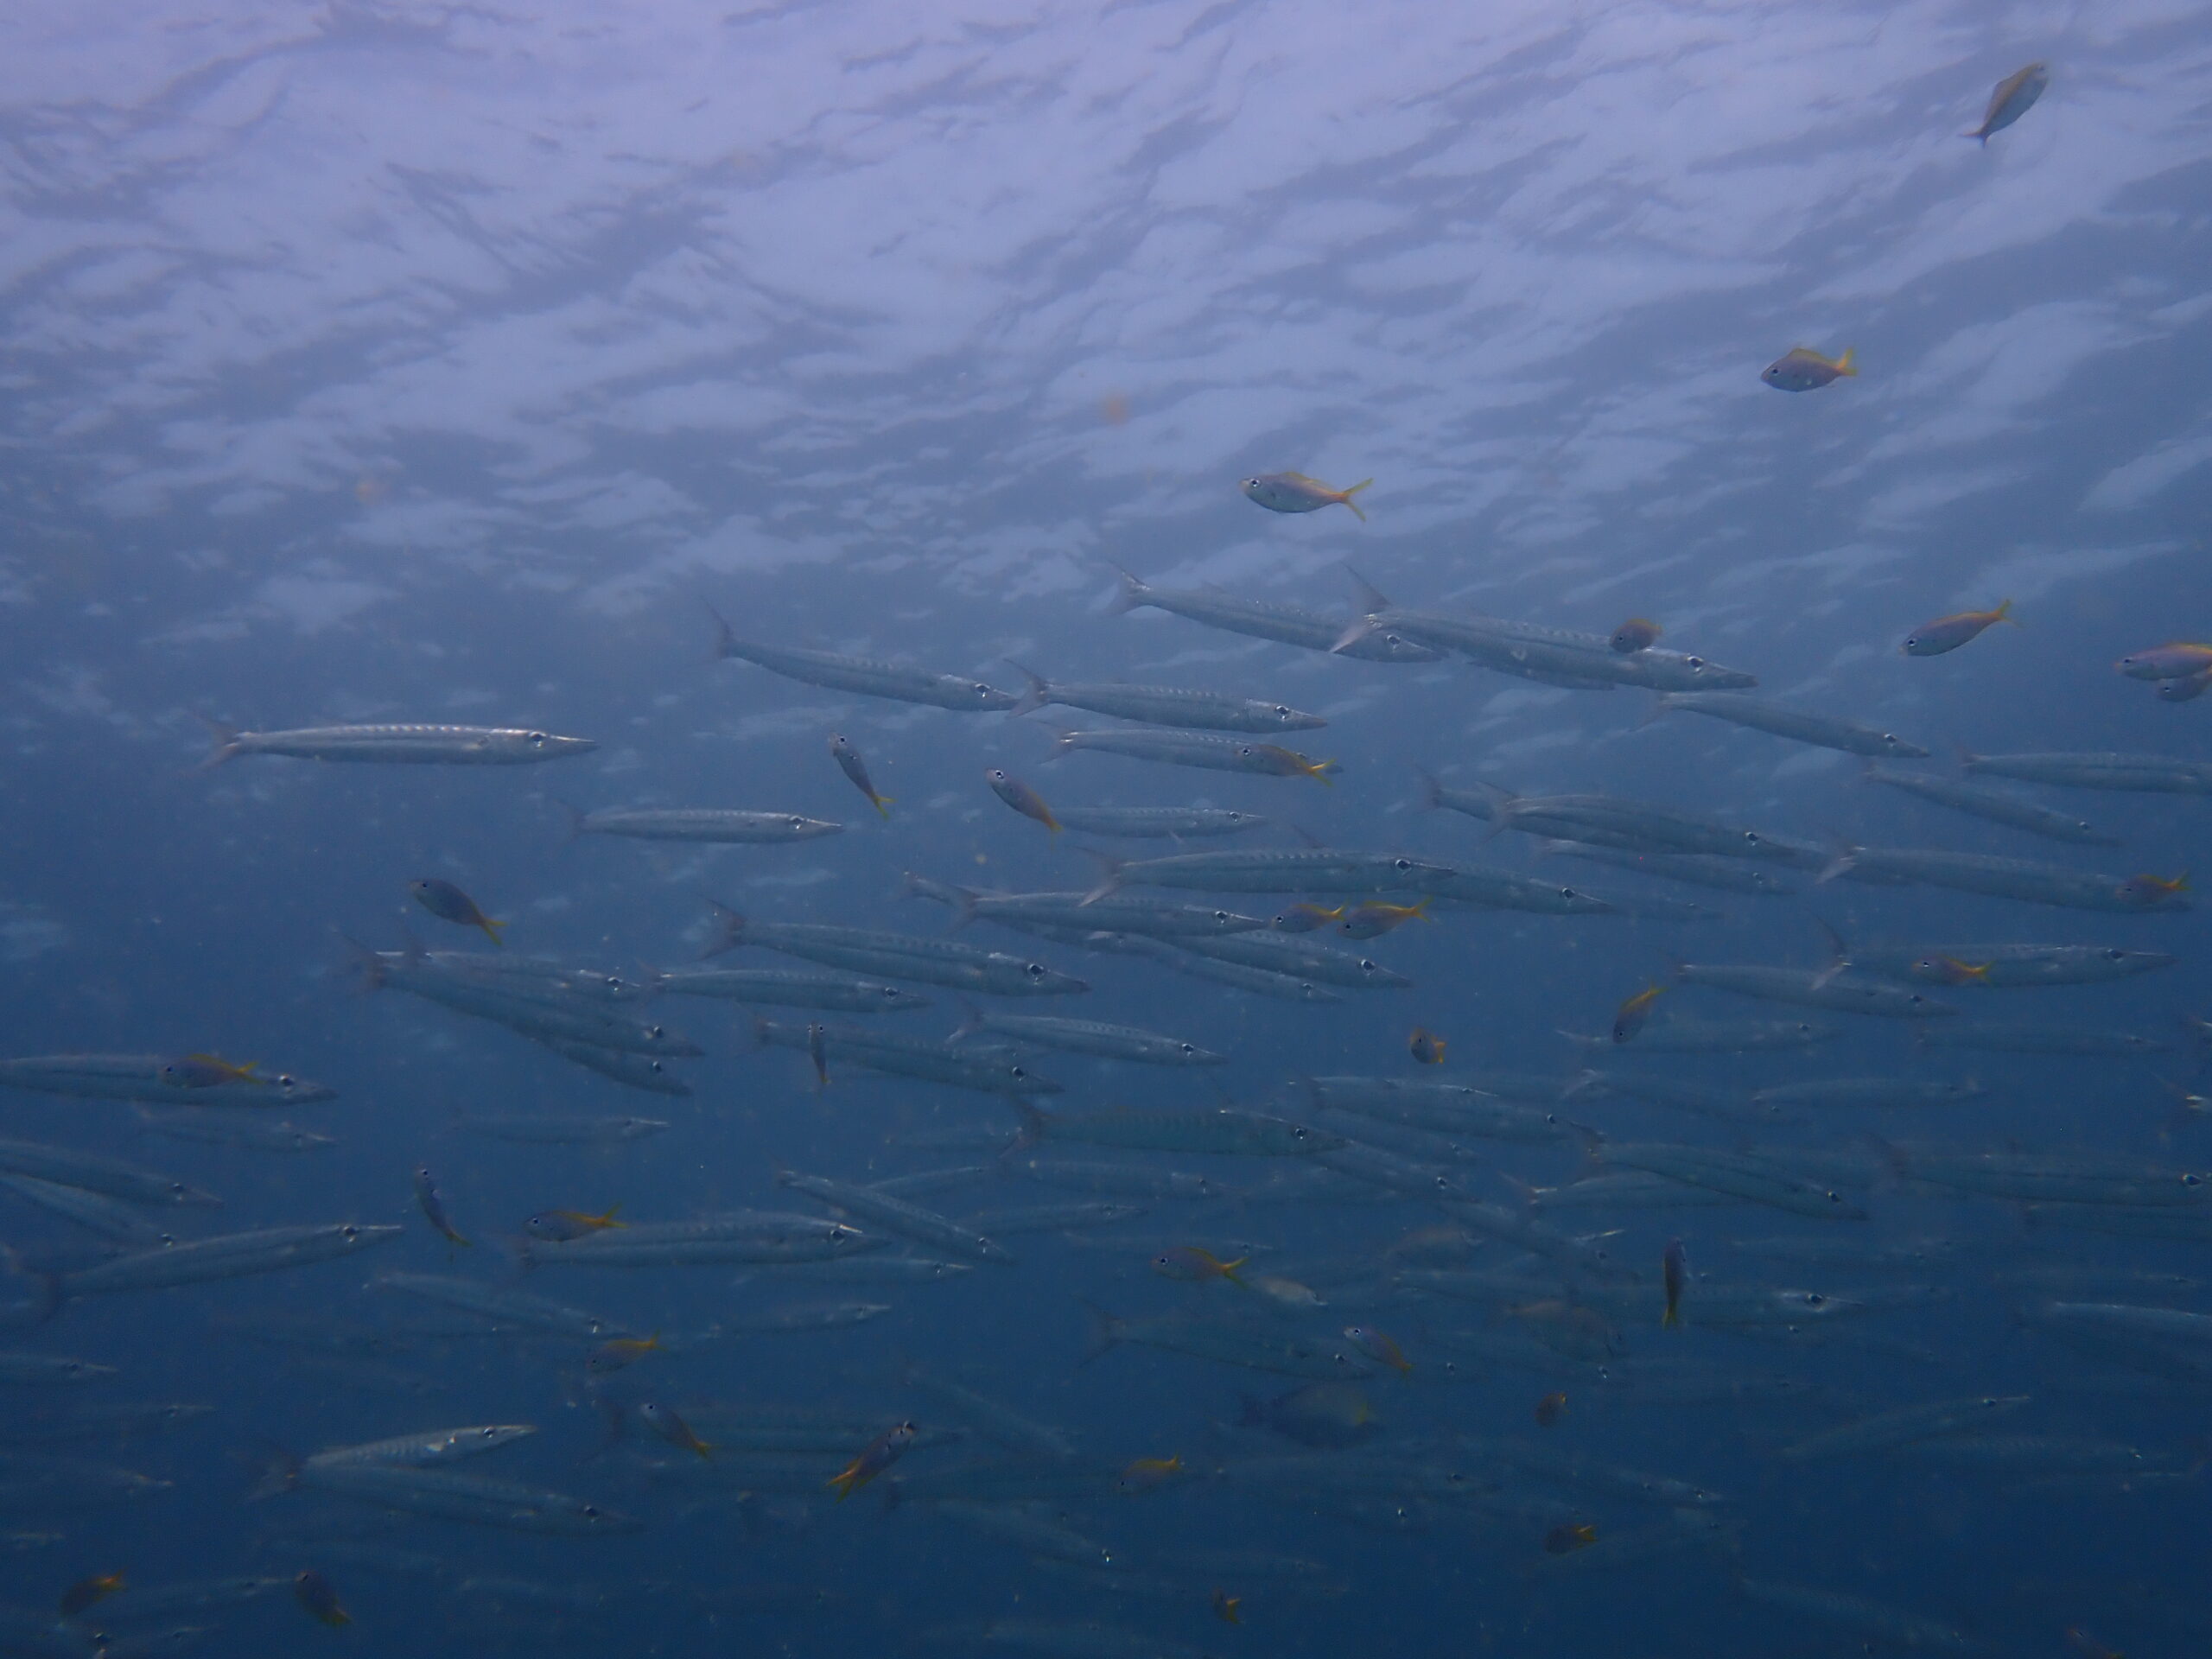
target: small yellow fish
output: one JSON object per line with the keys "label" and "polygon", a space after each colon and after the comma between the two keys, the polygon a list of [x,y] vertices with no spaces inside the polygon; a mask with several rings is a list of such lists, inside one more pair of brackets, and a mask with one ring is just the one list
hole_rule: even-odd
{"label": "small yellow fish", "polygon": [[829,748],[838,766],[857,790],[863,794],[883,818],[890,818],[889,808],[894,802],[894,798],[881,795],[873,784],[864,760],[857,750],[845,736],[834,734],[829,738]]}
{"label": "small yellow fish", "polygon": [[1427,897],[1411,907],[1377,901],[1365,902],[1350,909],[1338,924],[1337,931],[1347,938],[1362,940],[1379,937],[1413,919],[1432,920],[1426,912],[1430,900]]}
{"label": "small yellow fish", "polygon": [[1611,1041],[1618,1045],[1628,1043],[1635,1038],[1650,1020],[1653,1002],[1668,989],[1666,986],[1656,983],[1625,1000],[1617,1010],[1611,1027]]}
{"label": "small yellow fish", "polygon": [[1226,1592],[1217,1589],[1211,1593],[1211,1605],[1215,1616],[1225,1623],[1239,1625],[1242,1622],[1239,1612],[1243,1598],[1229,1596]]}
{"label": "small yellow fish", "polygon": [[124,1574],[114,1573],[87,1578],[70,1586],[60,1599],[59,1610],[63,1616],[73,1618],[82,1613],[105,1597],[126,1588]]}
{"label": "small yellow fish", "polygon": [[621,1338],[612,1338],[593,1350],[584,1361],[587,1371],[595,1376],[607,1375],[625,1369],[649,1353],[660,1351],[662,1346],[658,1332],[645,1339]]}
{"label": "small yellow fish", "polygon": [[1122,1492],[1133,1494],[1151,1491],[1183,1475],[1186,1471],[1178,1453],[1166,1458],[1141,1458],[1134,1460],[1119,1473],[1118,1483]]}
{"label": "small yellow fish", "polygon": [[169,1086],[186,1089],[204,1089],[226,1083],[239,1083],[270,1087],[269,1080],[257,1075],[257,1062],[233,1063],[211,1053],[194,1052],[166,1063],[161,1069],[162,1080]]}
{"label": "small yellow fish", "polygon": [[2142,908],[2186,907],[2181,895],[2189,890],[2189,879],[2186,872],[2171,879],[2139,872],[2120,884],[2118,893],[2124,902]]}
{"label": "small yellow fish", "polygon": [[1271,925],[1274,931],[1287,933],[1301,933],[1312,931],[1341,920],[1345,915],[1346,906],[1325,907],[1309,903],[1294,903],[1272,918]]}
{"label": "small yellow fish", "polygon": [[1410,1054],[1416,1063],[1427,1065],[1443,1065],[1446,1057],[1446,1039],[1421,1027],[1416,1027],[1412,1032],[1408,1045]]}
{"label": "small yellow fish", "polygon": [[1796,346],[1762,372],[1761,379],[1771,387],[1787,391],[1797,392],[1823,388],[1840,378],[1858,376],[1853,349],[1847,349],[1838,358],[1831,359],[1807,347]]}
{"label": "small yellow fish", "polygon": [[1941,617],[1921,626],[1903,642],[1902,653],[1916,657],[1932,657],[1959,649],[2001,620],[2017,627],[2020,626],[2010,614],[2012,601],[2005,599],[1991,610],[1962,612]]}
{"label": "small yellow fish", "polygon": [[907,1421],[894,1425],[881,1434],[825,1484],[836,1491],[841,1503],[883,1472],[901,1457],[918,1433],[916,1424]]}
{"label": "small yellow fish", "polygon": [[2048,66],[2042,61],[2031,62],[1998,84],[1993,91],[1981,125],[1961,135],[1977,140],[1986,148],[1989,137],[2016,122],[2036,103],[2048,86],[2050,78]]}
{"label": "small yellow fish", "polygon": [[335,1588],[324,1575],[312,1568],[298,1573],[294,1581],[295,1595],[301,1605],[320,1622],[333,1627],[340,1627],[352,1624],[352,1618],[340,1605]]}
{"label": "small yellow fish", "polygon": [[1662,637],[1663,631],[1659,624],[1643,618],[1631,618],[1616,628],[1609,637],[1609,647],[1617,653],[1632,654],[1647,649]]}
{"label": "small yellow fish", "polygon": [[1193,1282],[1222,1278],[1242,1287],[1243,1283],[1237,1272],[1250,1258],[1243,1256],[1224,1262],[1200,1246],[1174,1246],[1154,1255],[1151,1259],[1152,1269],[1163,1276]]}
{"label": "small yellow fish", "polygon": [[463,925],[479,927],[495,945],[503,945],[502,931],[506,924],[486,916],[470,896],[456,885],[439,878],[416,878],[408,882],[409,891],[424,908],[441,918]]}
{"label": "small yellow fish", "polygon": [[1916,977],[1949,986],[1959,986],[1974,982],[1986,982],[1993,963],[1970,964],[1954,957],[1937,956],[1919,959],[1914,963],[1912,971]]}
{"label": "small yellow fish", "polygon": [[1592,1545],[1597,1541],[1598,1529],[1593,1523],[1561,1524],[1550,1529],[1544,1539],[1544,1548],[1549,1554],[1565,1554]]}
{"label": "small yellow fish", "polygon": [[1331,505],[1344,505],[1363,522],[1365,515],[1351,498],[1373,484],[1371,478],[1339,491],[1298,471],[1254,476],[1242,480],[1240,487],[1248,499],[1269,510],[1283,513],[1309,513]]}
{"label": "small yellow fish", "polygon": [[1536,1404],[1534,1413],[1535,1418],[1539,1426],[1548,1427],[1556,1424],[1565,1411],[1568,1396],[1564,1391],[1556,1391],[1542,1397]]}

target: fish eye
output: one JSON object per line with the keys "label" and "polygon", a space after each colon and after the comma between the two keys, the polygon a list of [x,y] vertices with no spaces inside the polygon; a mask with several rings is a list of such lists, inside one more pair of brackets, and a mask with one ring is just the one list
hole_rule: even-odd
{"label": "fish eye", "polygon": [[1707,665],[1705,659],[1696,656],[1691,656],[1685,659],[1688,666],[1694,671],[1701,671]]}
{"label": "fish eye", "polygon": [[350,1242],[359,1237],[359,1228],[353,1224],[347,1224],[341,1229],[341,1236]]}
{"label": "fish eye", "polygon": [[648,1069],[653,1073],[658,1075],[662,1073],[665,1071],[662,1062],[655,1059],[648,1061]]}
{"label": "fish eye", "polygon": [[542,733],[532,732],[527,734],[526,741],[533,747],[543,747],[548,740],[547,735]]}
{"label": "fish eye", "polygon": [[1400,872],[1409,871],[1413,867],[1413,861],[1407,858],[1400,857],[1393,860],[1392,868]]}
{"label": "fish eye", "polygon": [[1282,705],[1275,705],[1273,711],[1279,717],[1288,717],[1292,712],[1288,707]]}
{"label": "fish eye", "polygon": [[1042,964],[1033,963],[1025,964],[1024,972],[1032,979],[1041,979],[1048,971]]}
{"label": "fish eye", "polygon": [[1378,965],[1371,960],[1363,958],[1359,961],[1357,965],[1363,972],[1373,972],[1378,970]]}
{"label": "fish eye", "polygon": [[1562,887],[1558,892],[1560,897],[1567,899],[1571,899],[1578,896],[1574,889],[1570,887]]}
{"label": "fish eye", "polygon": [[787,820],[788,827],[796,830],[802,828],[804,821],[801,818],[795,816]]}
{"label": "fish eye", "polygon": [[601,1511],[596,1505],[586,1504],[582,1507],[580,1512],[585,1518],[594,1520],[601,1518]]}
{"label": "fish eye", "polygon": [[1026,1078],[1028,1075],[1024,1068],[1017,1064],[1009,1067],[1009,1076],[1014,1079],[1019,1080]]}
{"label": "fish eye", "polygon": [[983,683],[976,683],[971,689],[980,696],[988,696],[994,689]]}
{"label": "fish eye", "polygon": [[1807,1306],[1823,1306],[1827,1299],[1824,1294],[1818,1293],[1812,1293],[1808,1295],[1805,1300]]}
{"label": "fish eye", "polygon": [[1302,1140],[1308,1137],[1308,1130],[1303,1127],[1294,1127],[1292,1130],[1292,1137],[1296,1140]]}
{"label": "fish eye", "polygon": [[1179,1052],[1186,1056],[1192,1055],[1197,1052],[1194,1045],[1188,1042],[1179,1043]]}
{"label": "fish eye", "polygon": [[1839,1193],[1832,1190],[1824,1194],[1827,1200],[1834,1204],[1840,1204],[1844,1201]]}
{"label": "fish eye", "polygon": [[2104,953],[2107,960],[2117,962],[2124,959],[2125,951],[2118,948],[2108,948]]}
{"label": "fish eye", "polygon": [[2193,1173],[2185,1173],[2182,1177],[2182,1183],[2186,1186],[2194,1187],[2202,1184],[2202,1177]]}
{"label": "fish eye", "polygon": [[664,1029],[657,1025],[647,1027],[647,1034],[655,1039],[658,1039],[664,1036]]}

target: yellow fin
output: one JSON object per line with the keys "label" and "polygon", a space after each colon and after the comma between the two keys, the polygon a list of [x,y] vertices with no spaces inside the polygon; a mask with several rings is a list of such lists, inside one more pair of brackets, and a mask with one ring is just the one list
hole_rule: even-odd
{"label": "yellow fin", "polygon": [[1855,365],[1855,348],[1847,348],[1841,355],[1834,361],[1832,366],[1840,375],[1856,377],[1859,372]]}

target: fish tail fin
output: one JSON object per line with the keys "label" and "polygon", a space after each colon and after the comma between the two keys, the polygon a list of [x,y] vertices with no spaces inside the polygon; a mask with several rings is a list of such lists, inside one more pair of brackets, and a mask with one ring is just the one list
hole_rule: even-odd
{"label": "fish tail fin", "polygon": [[195,715],[209,732],[212,746],[209,753],[200,764],[199,770],[210,770],[226,762],[243,752],[238,729],[204,715]]}
{"label": "fish tail fin", "polygon": [[1516,1177],[1501,1173],[1501,1179],[1524,1208],[1533,1211],[1538,1207],[1536,1191],[1532,1185]]}
{"label": "fish tail fin", "polygon": [[1594,1068],[1586,1068],[1568,1084],[1560,1097],[1562,1103],[1592,1088],[1601,1086],[1600,1076]]}
{"label": "fish tail fin", "polygon": [[1085,1349],[1077,1364],[1088,1365],[1119,1344],[1125,1325],[1123,1321],[1106,1313],[1087,1300],[1079,1299],[1087,1318]]}
{"label": "fish tail fin", "polygon": [[480,915],[478,918],[478,925],[496,947],[504,948],[503,931],[508,924],[505,921]]}
{"label": "fish tail fin", "polygon": [[566,816],[568,827],[567,843],[573,843],[585,833],[586,812],[560,798],[552,798]]}
{"label": "fish tail fin", "polygon": [[742,913],[710,898],[709,903],[713,912],[714,935],[701,954],[702,961],[725,953],[744,943],[747,918]]}
{"label": "fish tail fin", "polygon": [[1084,897],[1080,904],[1088,906],[1120,890],[1127,861],[1096,849],[1086,848],[1080,849],[1099,867],[1100,880]]}
{"label": "fish tail fin", "polygon": [[753,1017],[751,1032],[754,1051],[759,1051],[769,1046],[768,1033],[772,1027],[772,1023],[766,1016],[757,1014]]}
{"label": "fish tail fin", "polygon": [[1846,842],[1815,878],[1815,885],[1823,885],[1848,874],[1856,866],[1857,855],[1860,849]]}
{"label": "fish tail fin", "polygon": [[1855,348],[1848,347],[1834,360],[1833,365],[1839,375],[1856,378],[1859,372],[1856,365]]}
{"label": "fish tail fin", "polygon": [[1676,705],[1672,701],[1670,694],[1662,692],[1656,695],[1652,703],[1645,711],[1637,722],[1637,730],[1647,727],[1662,717]]}
{"label": "fish tail fin", "polygon": [[301,1471],[301,1460],[290,1453],[280,1451],[272,1455],[263,1466],[253,1485],[247,1493],[245,1502],[257,1502],[290,1492],[297,1489]]}
{"label": "fish tail fin", "polygon": [[1391,601],[1346,563],[1343,568],[1353,588],[1355,603],[1363,617],[1391,608]]}
{"label": "fish tail fin", "polygon": [[1370,486],[1374,480],[1371,477],[1344,489],[1338,493],[1337,499],[1356,515],[1362,523],[1366,522],[1365,513],[1351,497]]}
{"label": "fish tail fin", "polygon": [[1249,1254],[1221,1264],[1221,1276],[1242,1288],[1249,1289],[1249,1285],[1238,1270],[1249,1262],[1250,1257]]}
{"label": "fish tail fin", "polygon": [[1679,1324],[1679,1306],[1670,1305],[1666,1307],[1662,1314],[1662,1328],[1675,1328]]}
{"label": "fish tail fin", "polygon": [[888,821],[891,817],[890,807],[896,803],[894,798],[871,791],[868,798],[883,820]]}
{"label": "fish tail fin", "polygon": [[985,1016],[981,1009],[965,999],[961,999],[961,1006],[963,1011],[963,1017],[961,1022],[946,1038],[948,1043],[960,1041],[982,1031],[984,1027]]}
{"label": "fish tail fin", "polygon": [[1332,653],[1341,653],[1380,631],[1380,625],[1369,616],[1361,616],[1350,624],[1332,644],[1330,649]]}
{"label": "fish tail fin", "polygon": [[975,890],[956,885],[952,890],[956,896],[955,905],[956,915],[953,925],[955,929],[963,927],[974,920],[978,912],[978,903],[980,896]]}
{"label": "fish tail fin", "polygon": [[1108,562],[1109,569],[1114,569],[1121,581],[1121,588],[1109,605],[1109,614],[1120,615],[1149,604],[1149,590],[1142,580],[1120,566]]}
{"label": "fish tail fin", "polygon": [[1077,733],[1061,732],[1054,735],[1052,753],[1046,758],[1048,761],[1060,760],[1077,747]]}
{"label": "fish tail fin", "polygon": [[702,597],[701,602],[716,626],[717,638],[712,655],[712,660],[727,659],[734,654],[735,637],[729,623],[709,601]]}
{"label": "fish tail fin", "polygon": [[692,1450],[702,1461],[711,1462],[712,1443],[705,1442],[694,1435],[690,1440],[689,1449]]}
{"label": "fish tail fin", "polygon": [[385,988],[388,976],[385,965],[377,953],[341,932],[339,937],[347,951],[347,962],[359,974],[359,988],[364,993],[372,993]]}
{"label": "fish tail fin", "polygon": [[1009,658],[1008,663],[1028,681],[1027,689],[1007,711],[1008,717],[1012,718],[1033,712],[1050,700],[1051,686],[1046,679],[1022,664]]}
{"label": "fish tail fin", "polygon": [[1418,810],[1424,811],[1432,811],[1443,808],[1443,786],[1436,776],[1426,768],[1416,764],[1414,768],[1423,785],[1423,798]]}
{"label": "fish tail fin", "polygon": [[2008,597],[2001,600],[1994,610],[1995,619],[2018,627],[2023,626],[2012,613],[2012,601]]}
{"label": "fish tail fin", "polygon": [[1296,768],[1300,773],[1319,782],[1325,787],[1334,787],[1332,773],[1339,769],[1338,763],[1332,760],[1310,760],[1301,757],[1295,757]]}

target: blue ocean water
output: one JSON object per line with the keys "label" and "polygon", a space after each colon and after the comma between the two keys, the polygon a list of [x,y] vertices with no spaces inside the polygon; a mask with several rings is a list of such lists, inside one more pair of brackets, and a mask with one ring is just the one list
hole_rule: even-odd
{"label": "blue ocean water", "polygon": [[[2109,6],[803,7],[93,6],[0,17],[0,626],[6,646],[0,1056],[212,1054],[329,1084],[334,1101],[229,1114],[157,1082],[136,1103],[32,1086],[0,1094],[0,1140],[99,1154],[217,1194],[221,1206],[137,1207],[175,1241],[338,1222],[404,1231],[337,1261],[112,1295],[70,1288],[134,1249],[8,1191],[5,1351],[112,1367],[91,1381],[0,1383],[0,1648],[34,1653],[363,1649],[370,1652],[1316,1654],[1370,1650],[2183,1653],[2202,1648],[2202,1424],[2206,1239],[2113,1232],[2198,1191],[2204,927],[2184,893],[2095,910],[1853,878],[1854,849],[1944,849],[2128,879],[2203,873],[2203,796],[1966,779],[2090,820],[2114,845],[2050,841],[1870,783],[1861,759],[1467,655],[1382,664],[1113,607],[1122,579],[1303,607],[1351,627],[1363,582],[1403,608],[1605,634],[1636,615],[1788,706],[1897,734],[1929,753],[1891,765],[1956,782],[1964,755],[2119,752],[2212,766],[2204,708],[2113,671],[2123,655],[2204,635],[2209,10],[2147,1]],[[364,982],[359,950],[493,950],[408,898],[418,877],[456,882],[531,956],[642,986],[713,943],[711,912],[954,938],[1081,976],[1088,995],[976,1003],[1148,1028],[1228,1054],[1220,1068],[1160,1069],[1022,1044],[1050,1114],[1237,1109],[1298,1122],[1454,1178],[1435,1199],[1284,1157],[1007,1141],[1021,1121],[1007,1099],[758,1044],[753,1021],[861,1020],[671,995],[623,1004],[704,1052],[664,1063],[686,1095],[628,1089],[490,1020]],[[1448,906],[1355,946],[1412,985],[1285,1001],[1069,938],[1042,941],[905,894],[907,874],[995,892],[1090,890],[1115,858],[1315,844],[1530,876],[1616,900],[1604,915]],[[1205,1176],[1208,1196],[1001,1241],[1019,1262],[910,1281],[870,1262],[936,1251],[861,1216],[849,1274],[728,1262],[596,1269],[516,1243],[531,1217],[618,1209],[627,1230],[747,1209],[830,1216],[779,1172],[859,1183],[976,1166],[912,1201],[948,1217],[1097,1197],[1024,1178],[1039,1156]],[[1076,709],[953,714],[717,659],[712,605],[741,639],[975,677],[1192,687],[1323,715],[1279,741],[1338,768],[1326,784],[1053,751],[1053,734],[1128,724]],[[1452,789],[1648,801],[1802,845],[1775,898],[1654,881],[1424,804],[1423,769]],[[1974,956],[1886,981],[1959,1011],[1902,1020],[1730,996],[1681,963],[1831,969],[1840,948],[2067,944],[2164,953],[2171,963],[2105,983],[1995,989]],[[539,1516],[427,1515],[421,1491],[253,1492],[273,1468],[391,1436],[496,1422],[537,1431],[453,1472],[586,1503],[637,1528],[552,1536]],[[537,729],[598,746],[543,766],[377,766],[207,753],[207,720],[252,732],[398,721]],[[1688,1181],[1586,1210],[1535,1198],[1652,1144],[1757,1158],[1867,1218],[1818,1218]],[[1431,1135],[1316,1107],[1306,1078],[1465,1084],[1549,1120],[1540,1142]],[[842,822],[823,840],[728,848],[569,836],[568,807],[756,808]],[[1268,823],[1223,842],[1055,836],[993,796],[998,768],[1058,806],[1234,807]],[[373,1281],[402,1274],[551,1299],[660,1349],[595,1372],[601,1338],[468,1317]],[[1302,1437],[1283,1399],[1313,1379],[1098,1336],[1098,1309],[1192,1344],[1308,1344],[1338,1370]],[[1974,1084],[1957,1104],[1761,1109],[1757,1090],[1862,1077]],[[1758,1052],[1647,1052],[1684,1022],[1810,1020],[1826,1041]],[[470,1119],[630,1115],[666,1128],[601,1147],[486,1138]],[[1360,492],[1360,512],[1268,512],[1239,480],[1294,469]],[[1190,1247],[1306,1286],[1313,1306],[1154,1270]],[[146,1111],[230,1127],[286,1122],[330,1141],[299,1152],[173,1138]],[[2018,622],[1926,659],[1898,650],[1929,620],[2009,601]],[[1998,82],[2040,60],[2050,90],[1985,145],[1967,141]],[[903,1420],[925,1438],[847,1503],[827,1483]],[[865,1021],[921,1041],[962,1023],[960,993],[912,977],[932,1007]],[[1126,888],[1261,916],[1341,893]],[[1591,1084],[1590,1068],[1709,1090],[1716,1117]],[[1799,345],[1859,371],[1803,394],[1759,379]],[[1886,1434],[1880,1414],[1986,1397],[1996,1418]],[[881,1311],[842,1328],[767,1335],[728,1327],[857,1302]],[[731,1445],[780,1423],[852,1436],[781,1458]],[[294,1595],[301,1571],[326,1574],[353,1624],[326,1634]],[[1655,1023],[1627,1044],[1580,1045],[1653,983]],[[853,741],[891,810],[880,818],[830,760],[830,734]],[[2141,1040],[2117,1055],[2019,1052],[2060,1032]],[[1974,1049],[1916,1034],[1986,1020],[2027,1027]],[[1662,1325],[1669,1240],[1690,1264],[1680,1326]],[[1041,1452],[948,1382],[1065,1438]],[[433,1231],[414,1193],[428,1168],[467,1249]],[[705,1457],[656,1436],[641,1403],[695,1424]],[[64,1592],[110,1573],[126,1585],[65,1620]],[[1792,1317],[1724,1313],[1761,1290],[1803,1298]],[[1368,1359],[1346,1329],[1384,1332],[1411,1369]],[[2060,1211],[2099,1173],[2137,1185]],[[830,970],[749,949],[717,964]]]}

